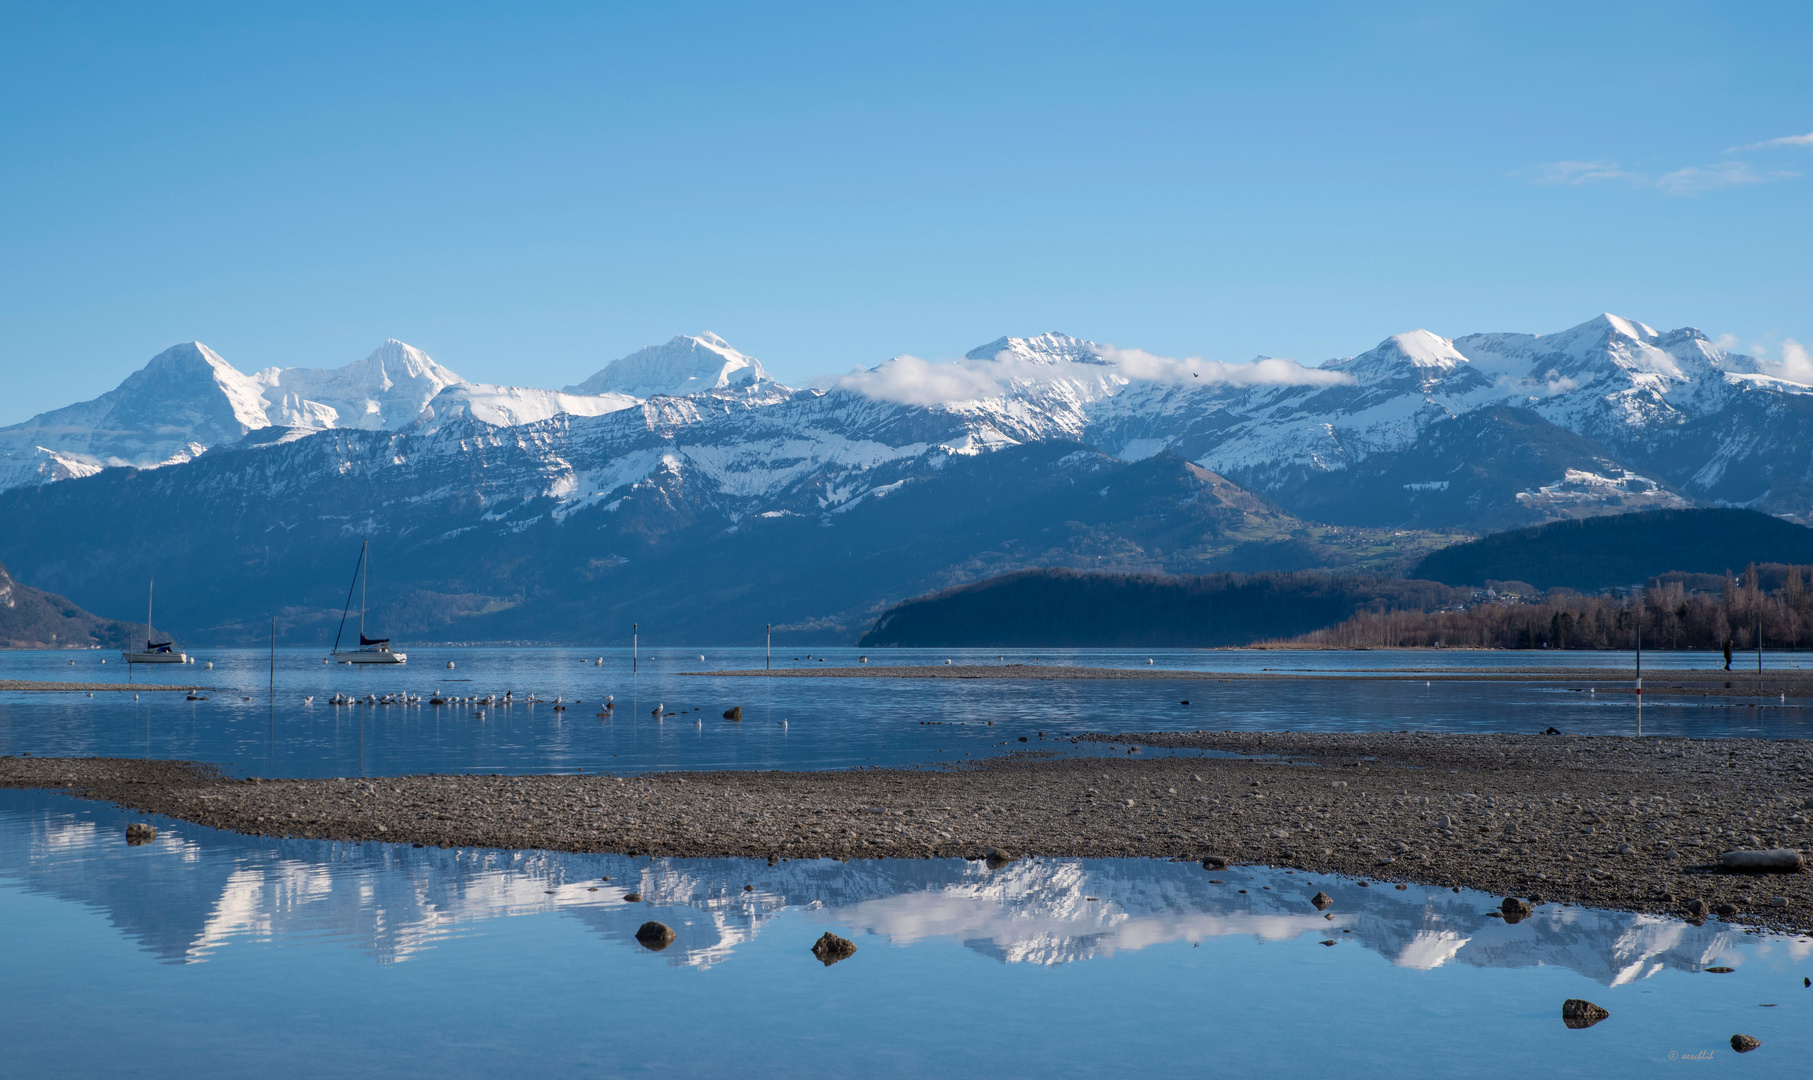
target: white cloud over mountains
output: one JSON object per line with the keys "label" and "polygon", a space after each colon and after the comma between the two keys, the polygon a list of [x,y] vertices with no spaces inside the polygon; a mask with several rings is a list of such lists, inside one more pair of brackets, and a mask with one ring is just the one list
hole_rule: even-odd
{"label": "white cloud over mountains", "polygon": [[930,362],[910,355],[893,358],[872,369],[856,371],[837,379],[832,385],[878,400],[922,406],[1003,398],[1013,393],[1034,393],[1063,382],[1094,383],[1106,376],[1117,381],[1207,385],[1299,385],[1322,386],[1351,384],[1354,378],[1343,373],[1306,367],[1292,360],[1262,357],[1240,365],[1194,358],[1180,359],[1155,355],[1141,350],[1101,346],[1096,351],[1102,363],[1044,363],[1006,355],[991,359],[963,359],[947,362]]}

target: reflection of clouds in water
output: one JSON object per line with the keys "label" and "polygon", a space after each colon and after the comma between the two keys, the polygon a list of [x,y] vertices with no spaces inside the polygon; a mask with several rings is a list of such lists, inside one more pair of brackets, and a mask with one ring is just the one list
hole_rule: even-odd
{"label": "reflection of clouds in water", "polygon": [[[397,962],[492,918],[559,912],[610,942],[632,948],[636,926],[653,916],[675,927],[678,940],[661,957],[671,965],[704,967],[727,961],[788,909],[808,908],[817,922],[902,945],[945,939],[1004,962],[1055,965],[1169,944],[1238,937],[1277,942],[1312,935],[1366,948],[1402,968],[1560,966],[1612,986],[1660,973],[1772,956],[1801,961],[1813,951],[1813,940],[1747,938],[1715,923],[1698,927],[1667,918],[1548,904],[1515,926],[1488,916],[1496,898],[1436,889],[1369,889],[1329,876],[1237,867],[1211,875],[1195,863],[1130,860],[1023,859],[997,870],[955,860],[835,861],[676,860],[263,839],[163,822],[156,843],[129,849],[121,834],[130,816],[66,796],[0,791],[0,875],[35,891],[99,910],[129,939],[171,962],[200,962],[238,941],[332,940],[366,950],[381,962]],[[1318,889],[1335,897],[1326,915],[1308,903]],[[646,902],[624,903],[633,890]]]}

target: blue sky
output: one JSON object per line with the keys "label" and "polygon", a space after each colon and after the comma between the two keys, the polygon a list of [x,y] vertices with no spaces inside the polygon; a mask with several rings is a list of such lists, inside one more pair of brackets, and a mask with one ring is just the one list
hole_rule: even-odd
{"label": "blue sky", "polygon": [[902,355],[944,359],[997,336],[1054,329],[1153,352],[1239,362],[1260,353],[1315,363],[1408,329],[1557,331],[1607,309],[1665,328],[1688,324],[1770,350],[1813,339],[1813,139],[1759,145],[1813,133],[1813,5],[1794,4],[750,5],[297,5],[93,4],[71,11],[14,1],[0,15],[0,424],[104,391],[170,343],[199,338],[246,372],[271,365],[339,366],[394,335],[474,380],[561,386],[642,345],[710,328],[792,380]]}

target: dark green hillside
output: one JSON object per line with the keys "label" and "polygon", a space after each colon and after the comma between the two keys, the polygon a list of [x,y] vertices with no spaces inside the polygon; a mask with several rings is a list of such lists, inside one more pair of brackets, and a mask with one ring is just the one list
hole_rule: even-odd
{"label": "dark green hillside", "polygon": [[142,628],[138,625],[100,617],[83,610],[63,597],[18,584],[0,564],[0,648],[95,647],[122,648],[133,641]]}
{"label": "dark green hillside", "polygon": [[1422,559],[1412,576],[1454,585],[1483,585],[1487,580],[1523,581],[1543,589],[1562,587],[1585,591],[1638,584],[1671,571],[1720,574],[1756,563],[1813,563],[1813,530],[1748,509],[1689,509],[1658,511],[1563,521],[1500,533],[1441,549]]}
{"label": "dark green hillside", "polygon": [[910,600],[885,612],[859,643],[866,646],[1029,647],[1215,647],[1293,636],[1342,621],[1360,610],[1421,610],[1461,603],[1467,596],[1436,583],[1317,572],[1178,576],[1091,573],[1062,569],[1037,569],[1012,573]]}

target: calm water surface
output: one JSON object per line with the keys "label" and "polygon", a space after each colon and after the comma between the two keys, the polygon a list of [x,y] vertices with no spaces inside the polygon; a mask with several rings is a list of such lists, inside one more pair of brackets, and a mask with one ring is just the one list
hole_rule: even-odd
{"label": "calm water surface", "polygon": [[[1487,916],[1495,897],[1250,868],[1208,874],[1198,864],[1140,860],[1026,859],[995,871],[965,861],[816,861],[662,860],[255,839],[156,818],[158,841],[128,848],[123,826],[140,817],[60,795],[0,790],[0,1075],[9,1077],[176,1076],[1142,1076],[1580,1076],[1717,1075],[1802,1076],[1813,1047],[1813,940],[1750,935],[1726,926],[1553,905],[1515,926]],[[1601,1003],[1612,1017],[1588,1031],[1565,1029],[1558,1011],[1569,996]],[[856,941],[855,957],[825,969],[808,948],[827,929]],[[636,926],[653,917],[679,932],[674,946],[655,954],[634,942]],[[1740,1059],[1727,1046],[1737,1031],[1760,1037],[1764,1046]],[[1326,919],[1307,900],[1320,888],[1336,899]]]}
{"label": "calm water surface", "polygon": [[[125,812],[55,794],[0,790],[0,1076],[516,1076],[547,1073],[671,1076],[1637,1076],[1672,1069],[1800,1077],[1813,1043],[1810,940],[1751,936],[1724,926],[1551,905],[1514,927],[1487,916],[1496,897],[1247,868],[1210,874],[1191,862],[1029,859],[995,871],[959,861],[660,860],[259,839],[159,819],[155,844],[127,847]],[[1492,683],[713,680],[694,672],[761,666],[760,650],[644,650],[643,655],[565,649],[411,649],[407,667],[381,671],[321,665],[319,650],[278,650],[273,693],[268,652],[202,649],[202,664],[138,675],[209,685],[206,702],[165,694],[0,694],[0,752],[199,758],[241,775],[841,767],[963,761],[1025,748],[1104,753],[1055,740],[1081,730],[1258,729],[1634,732],[1631,698]],[[1628,664],[1610,654],[869,651],[870,663],[1015,662],[1221,670]],[[1798,738],[1808,731],[1805,711],[1762,699],[1648,703],[1645,732]],[[570,707],[329,706],[332,693],[559,694]],[[0,653],[0,677],[124,681],[125,669],[97,653]],[[1558,1010],[1568,996],[1598,1001],[1613,1017],[1587,1032],[1565,1029]],[[827,970],[807,950],[827,928],[856,940],[858,955]],[[634,928],[651,917],[675,927],[678,942],[657,954],[634,943]],[[779,666],[855,663],[856,649],[776,654]],[[1713,656],[1651,657],[1654,666],[1716,666]],[[1765,1043],[1739,1060],[1726,1041],[1740,1030]],[[1320,888],[1337,899],[1325,918],[1306,902]],[[592,715],[607,693],[619,703],[612,720]]]}
{"label": "calm water surface", "polygon": [[[489,771],[638,771],[680,768],[811,769],[958,761],[1041,745],[1075,732],[1179,729],[1540,731],[1552,726],[1573,734],[1635,732],[1637,709],[1629,694],[1589,695],[1525,684],[1322,681],[1243,683],[1007,680],[713,679],[698,672],[762,667],[761,649],[644,649],[633,670],[630,652],[543,648],[410,648],[408,665],[383,670],[323,664],[321,650],[277,650],[273,692],[268,651],[199,650],[203,664],[138,669],[135,679],[207,684],[209,700],[189,703],[181,694],[0,694],[0,753],[121,755],[205,760],[240,775],[306,776]],[[776,653],[777,668],[854,664],[864,654],[874,663],[982,663],[1075,664],[1222,671],[1527,666],[1630,667],[1630,654],[1515,652],[994,651],[817,649]],[[1643,732],[1672,735],[1802,737],[1813,731],[1813,711],[1767,697],[1713,700],[1654,697],[1643,708]],[[127,673],[115,653],[0,651],[0,677],[125,682]],[[546,704],[487,708],[482,720],[470,706],[330,706],[329,696],[411,690],[427,698],[437,689],[450,694],[563,697],[565,712]],[[1705,653],[1645,654],[1649,667],[1718,667],[1721,659]],[[1813,655],[1767,654],[1764,670],[1813,665]],[[617,700],[613,720],[594,716],[606,694]],[[721,719],[732,704],[745,710],[741,725]],[[658,720],[650,714],[657,704],[678,715]],[[1063,743],[1065,753],[1105,751]]]}

